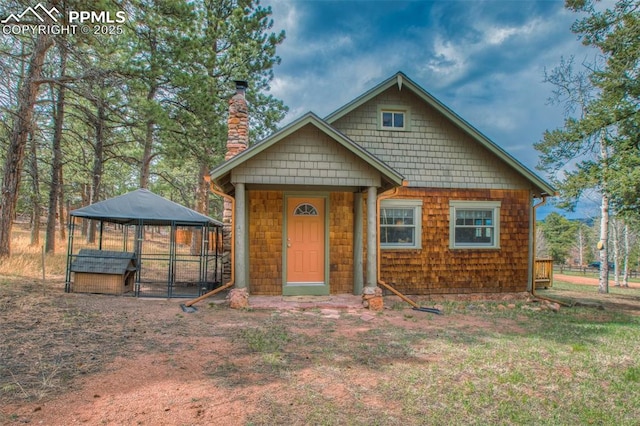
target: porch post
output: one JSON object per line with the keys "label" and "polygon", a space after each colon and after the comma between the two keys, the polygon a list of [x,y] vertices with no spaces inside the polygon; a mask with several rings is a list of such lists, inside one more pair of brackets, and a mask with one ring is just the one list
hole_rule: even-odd
{"label": "porch post", "polygon": [[353,255],[354,269],[353,273],[354,279],[353,292],[356,296],[362,294],[364,281],[363,272],[363,195],[360,191],[354,194],[354,228]]}
{"label": "porch post", "polygon": [[377,213],[376,208],[377,188],[372,186],[367,188],[367,247],[366,270],[366,287],[377,287]]}
{"label": "porch post", "polygon": [[244,263],[246,258],[246,248],[245,227],[246,223],[245,194],[245,187],[244,183],[235,183],[235,195],[236,203],[235,222],[233,225],[233,231],[235,234],[235,260],[234,264],[235,270],[235,288],[247,288],[246,277],[246,267]]}

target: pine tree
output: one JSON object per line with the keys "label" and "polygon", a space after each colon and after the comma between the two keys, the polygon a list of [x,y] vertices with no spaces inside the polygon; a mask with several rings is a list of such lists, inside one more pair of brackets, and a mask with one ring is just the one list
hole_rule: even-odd
{"label": "pine tree", "polygon": [[[573,113],[579,108],[577,117],[567,117],[563,128],[545,132],[544,139],[535,146],[542,154],[539,166],[543,170],[563,171],[557,182],[566,199],[574,201],[587,189],[597,189],[602,196],[601,211],[600,255],[601,265],[599,292],[608,293],[608,217],[612,206],[615,212],[637,211],[640,183],[639,165],[640,95],[639,71],[640,67],[640,4],[634,1],[619,0],[612,9],[599,11],[592,0],[572,0],[567,2],[567,7],[571,10],[588,13],[588,16],[575,22],[571,30],[581,36],[584,44],[596,48],[599,56],[590,64],[577,72],[573,69],[573,60],[563,62],[547,79],[556,86],[555,99],[564,101],[568,107],[568,112]],[[564,169],[568,162],[576,165],[570,170]]]}

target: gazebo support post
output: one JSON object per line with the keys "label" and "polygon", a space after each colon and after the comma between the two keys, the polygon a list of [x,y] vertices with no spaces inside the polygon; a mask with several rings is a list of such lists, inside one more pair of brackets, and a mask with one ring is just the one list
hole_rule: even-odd
{"label": "gazebo support post", "polygon": [[141,285],[140,281],[141,279],[141,261],[142,241],[143,237],[142,232],[142,228],[143,224],[139,219],[136,226],[135,233],[134,252],[136,256],[137,268],[136,272],[135,291],[135,296],[138,297],[140,293],[140,289]]}
{"label": "gazebo support post", "polygon": [[103,237],[103,227],[104,221],[102,220],[100,220],[99,225],[99,240],[98,249],[101,250],[102,250]]}
{"label": "gazebo support post", "polygon": [[169,268],[167,282],[167,293],[169,298],[173,297],[173,288],[175,276],[176,264],[176,231],[177,227],[175,222],[171,222],[170,238],[169,247]]}
{"label": "gazebo support post", "polygon": [[69,293],[71,290],[71,270],[70,272],[71,267],[73,248],[73,244],[75,228],[73,217],[69,216],[68,235],[67,258],[66,272],[65,283],[65,292]]}

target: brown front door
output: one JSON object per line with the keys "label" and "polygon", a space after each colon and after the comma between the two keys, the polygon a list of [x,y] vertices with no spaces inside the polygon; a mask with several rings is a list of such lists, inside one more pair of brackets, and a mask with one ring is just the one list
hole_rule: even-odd
{"label": "brown front door", "polygon": [[285,237],[286,245],[286,280],[283,294],[288,295],[308,294],[313,295],[329,294],[329,287],[325,275],[325,198],[319,197],[288,197],[287,202],[287,233]]}

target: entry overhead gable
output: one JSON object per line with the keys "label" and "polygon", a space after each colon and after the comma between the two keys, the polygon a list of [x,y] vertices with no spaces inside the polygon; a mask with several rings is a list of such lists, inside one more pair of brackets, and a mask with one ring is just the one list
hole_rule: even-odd
{"label": "entry overhead gable", "polygon": [[[509,174],[513,176],[518,175],[531,185],[538,192],[543,195],[553,195],[556,191],[551,185],[538,176],[462,118],[410,79],[403,72],[399,72],[329,115],[324,120],[332,126],[340,128],[339,122],[352,118],[350,113],[373,100],[395,86],[402,92],[407,91],[414,94],[418,99],[443,116],[453,125],[459,129],[470,138],[493,155],[500,159],[510,170]],[[407,174],[408,181],[413,182],[413,177]],[[403,173],[406,173],[401,167],[394,166]],[[385,157],[381,156],[384,160],[388,161]],[[374,151],[377,155],[381,153]],[[345,133],[349,132],[344,128]],[[393,165],[393,162],[388,162]]]}
{"label": "entry overhead gable", "polygon": [[285,185],[362,186],[375,186],[386,187],[402,185],[403,176],[312,113],[307,114],[250,148],[212,170],[211,177],[221,188],[229,193],[233,192],[233,184],[237,182],[252,184]]}

